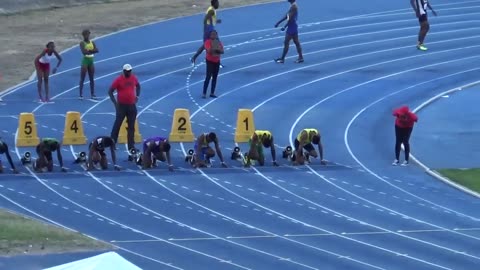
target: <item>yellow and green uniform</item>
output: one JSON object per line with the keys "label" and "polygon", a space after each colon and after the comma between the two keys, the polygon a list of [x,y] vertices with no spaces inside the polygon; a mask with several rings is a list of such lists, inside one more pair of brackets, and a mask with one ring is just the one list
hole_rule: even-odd
{"label": "yellow and green uniform", "polygon": [[[83,56],[82,61],[82,65],[85,66],[89,66],[93,65],[94,61],[94,54],[87,54]],[[95,47],[93,41],[89,40],[91,41],[86,42],[86,41],[83,42],[84,48],[84,49],[88,51],[90,50],[94,50]]]}
{"label": "yellow and green uniform", "polygon": [[263,155],[263,137],[265,136],[270,139],[272,138],[272,135],[270,131],[264,130],[256,130],[252,136],[249,140],[250,147],[252,144],[253,136],[256,135],[258,139],[256,144],[255,145],[256,148],[259,154],[259,155]]}
{"label": "yellow and green uniform", "polygon": [[[307,133],[307,138],[304,143],[306,145],[311,143],[314,135],[318,135],[320,134],[317,129],[304,129],[297,135],[297,139],[300,143],[302,135],[302,134],[305,130]],[[312,130],[314,133],[315,134],[311,134]]]}
{"label": "yellow and green uniform", "polygon": [[205,26],[204,27],[204,36],[203,38],[204,42],[209,39],[210,39],[210,33],[215,29],[216,21],[217,23],[216,11],[214,7],[212,6],[211,6],[207,9],[206,14],[213,10],[213,16],[208,20],[207,21]]}

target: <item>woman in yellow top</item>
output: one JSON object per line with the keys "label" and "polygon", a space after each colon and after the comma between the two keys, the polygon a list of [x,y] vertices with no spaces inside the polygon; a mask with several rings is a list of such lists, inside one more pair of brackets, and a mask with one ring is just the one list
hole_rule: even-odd
{"label": "woman in yellow top", "polygon": [[86,29],[82,31],[83,41],[81,41],[79,46],[83,56],[81,63],[81,71],[79,87],[79,98],[83,100],[83,85],[87,71],[89,76],[91,99],[96,99],[94,88],[94,74],[95,70],[94,65],[94,54],[99,52],[97,47],[95,43],[90,40],[90,30]]}
{"label": "woman in yellow top", "polygon": [[263,151],[263,147],[267,148],[271,148],[272,162],[274,166],[278,166],[276,159],[276,155],[273,136],[270,131],[264,130],[256,130],[249,140],[250,145],[250,149],[248,153],[246,158],[247,160],[245,166],[248,167],[251,165],[251,160],[256,160],[259,162],[260,166],[264,166],[265,160]]}
{"label": "woman in yellow top", "polygon": [[[310,128],[311,129],[303,129],[297,136],[294,143],[295,151],[295,155],[293,159],[295,165],[303,165],[305,161],[305,157],[308,160],[310,155],[311,156],[317,159],[318,155],[314,148],[313,144],[317,144],[319,152],[321,162],[322,166],[326,164],[326,162],[323,158],[323,147],[321,141],[321,136],[318,130]],[[303,154],[303,148],[307,151],[305,156]]]}

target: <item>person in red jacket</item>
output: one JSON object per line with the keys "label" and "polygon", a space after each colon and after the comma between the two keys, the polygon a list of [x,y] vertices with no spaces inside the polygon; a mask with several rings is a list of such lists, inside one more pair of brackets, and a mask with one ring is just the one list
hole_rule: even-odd
{"label": "person in red jacket", "polygon": [[402,166],[406,166],[409,164],[409,160],[410,146],[409,141],[413,128],[414,124],[418,121],[418,117],[414,113],[410,111],[408,106],[403,106],[393,111],[393,116],[397,117],[396,118],[395,123],[395,133],[396,137],[395,150],[395,159],[392,165],[396,166],[400,164],[399,158],[400,156],[401,145],[403,144],[405,149],[405,160],[402,164]]}

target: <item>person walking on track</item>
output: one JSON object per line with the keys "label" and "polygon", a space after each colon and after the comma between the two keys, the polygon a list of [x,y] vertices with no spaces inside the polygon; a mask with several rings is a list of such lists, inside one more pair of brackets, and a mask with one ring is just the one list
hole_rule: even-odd
{"label": "person walking on track", "polygon": [[430,4],[428,0],[410,0],[411,5],[415,12],[416,16],[418,19],[420,24],[420,28],[419,32],[418,37],[417,49],[420,50],[425,51],[429,49],[424,45],[424,41],[427,34],[430,28],[429,22],[428,21],[427,8],[429,8],[436,17],[438,15],[437,14],[433,9]]}
{"label": "person walking on track", "polygon": [[287,20],[286,26],[282,27],[282,31],[286,31],[284,42],[284,47],[282,55],[280,58],[275,59],[275,63],[284,63],[285,58],[288,52],[291,40],[293,39],[295,45],[298,53],[298,59],[294,62],[299,63],[303,63],[304,61],[301,44],[300,45],[298,34],[298,26],[297,22],[298,16],[298,7],[295,0],[287,0],[290,2],[291,6],[287,14],[279,21],[274,25],[276,29],[283,21]]}

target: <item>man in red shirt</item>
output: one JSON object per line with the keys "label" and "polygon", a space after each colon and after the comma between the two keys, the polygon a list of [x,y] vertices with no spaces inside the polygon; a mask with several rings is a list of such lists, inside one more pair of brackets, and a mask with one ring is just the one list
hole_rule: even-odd
{"label": "man in red shirt", "polygon": [[211,79],[212,81],[210,95],[210,97],[214,98],[218,97],[215,94],[216,84],[220,66],[220,55],[224,53],[223,45],[218,38],[217,30],[212,30],[210,33],[210,39],[205,41],[204,45],[206,52],[206,77],[204,82],[203,93],[202,98],[206,98],[206,93]]}
{"label": "man in red shirt", "polygon": [[410,136],[412,132],[414,124],[418,121],[418,117],[414,113],[410,111],[408,106],[404,106],[394,110],[393,114],[396,118],[395,123],[395,133],[396,137],[395,150],[395,155],[396,159],[394,161],[392,165],[396,166],[400,164],[399,159],[401,147],[403,143],[405,150],[405,160],[402,164],[402,166],[407,166],[409,163],[409,159],[410,147],[409,142]]}
{"label": "man in red shirt", "polygon": [[[136,76],[132,72],[132,66],[126,63],[123,67],[123,74],[116,78],[109,89],[109,96],[116,109],[116,118],[111,133],[111,138],[117,143],[119,132],[122,123],[126,116],[127,119],[127,131],[128,149],[135,149],[134,136],[135,121],[137,116],[137,111],[136,104],[140,95],[140,85]],[[114,91],[117,91],[117,100],[114,96]]]}

